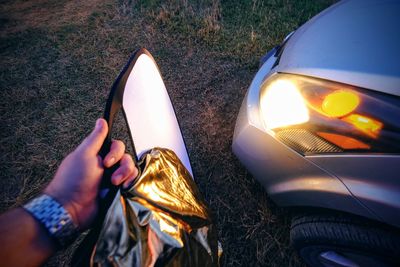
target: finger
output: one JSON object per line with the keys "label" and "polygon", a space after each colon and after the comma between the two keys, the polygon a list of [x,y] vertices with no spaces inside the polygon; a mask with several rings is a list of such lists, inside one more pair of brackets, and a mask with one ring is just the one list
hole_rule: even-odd
{"label": "finger", "polygon": [[129,178],[125,180],[123,184],[123,188],[126,189],[132,184],[135,179],[137,175],[137,172],[136,175],[130,176]]}
{"label": "finger", "polygon": [[108,168],[110,167],[117,162],[120,161],[124,154],[125,150],[125,145],[122,141],[118,140],[113,140],[111,146],[109,153],[108,153],[103,162],[106,167]]}
{"label": "finger", "polygon": [[96,121],[96,125],[92,132],[89,134],[79,146],[78,149],[83,149],[90,153],[94,154],[98,154],[104,142],[108,132],[108,127],[107,122],[103,119],[99,119]]}
{"label": "finger", "polygon": [[128,154],[124,154],[120,162],[120,166],[112,175],[111,180],[114,185],[119,185],[125,181],[127,179],[132,176],[136,177],[138,172],[138,171],[133,161],[131,156]]}

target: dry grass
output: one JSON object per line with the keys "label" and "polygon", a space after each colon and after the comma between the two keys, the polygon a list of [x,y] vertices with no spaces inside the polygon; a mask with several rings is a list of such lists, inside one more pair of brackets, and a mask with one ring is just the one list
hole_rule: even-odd
{"label": "dry grass", "polygon": [[[0,79],[2,96],[0,102],[2,127],[0,136],[1,210],[18,205],[38,193],[51,178],[62,158],[78,144],[91,128],[96,118],[101,116],[110,85],[131,53],[142,45],[150,50],[158,62],[183,130],[196,179],[214,213],[225,254],[223,260],[224,266],[300,266],[297,257],[288,245],[289,215],[271,202],[260,186],[232,155],[230,147],[236,115],[247,88],[257,69],[258,59],[269,49],[280,42],[285,35],[328,5],[330,1],[303,1],[274,0],[266,1],[156,0],[58,1],[52,0],[2,1],[0,6]],[[61,266],[68,265],[72,248],[53,257],[48,266]],[[119,124],[118,129],[123,139],[123,125]]]}

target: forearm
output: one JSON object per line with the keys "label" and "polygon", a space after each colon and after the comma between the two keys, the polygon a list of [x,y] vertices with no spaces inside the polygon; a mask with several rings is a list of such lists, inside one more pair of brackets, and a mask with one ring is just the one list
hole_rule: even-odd
{"label": "forearm", "polygon": [[17,208],[0,215],[0,242],[1,246],[0,255],[2,262],[5,266],[38,266],[44,263],[56,250],[56,245],[44,227],[26,211],[22,208]]}
{"label": "forearm", "polygon": [[22,208],[17,208],[0,215],[0,254],[1,266],[37,266],[43,264],[58,248],[55,242],[61,246],[66,246],[75,238],[79,230],[88,229],[96,217],[98,208],[97,200],[99,185],[104,172],[104,167],[110,168],[119,162],[119,168],[113,173],[111,181],[115,186],[131,184],[138,172],[131,156],[125,153],[125,145],[120,141],[113,139],[110,150],[104,159],[98,155],[107,136],[108,126],[105,120],[99,119],[91,134],[71,153],[63,160],[53,179],[44,191],[45,195],[39,196],[25,206],[29,212]]}

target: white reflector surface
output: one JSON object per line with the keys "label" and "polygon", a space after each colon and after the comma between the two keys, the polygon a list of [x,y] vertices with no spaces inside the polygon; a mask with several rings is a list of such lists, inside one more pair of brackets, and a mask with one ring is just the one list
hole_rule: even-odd
{"label": "white reflector surface", "polygon": [[145,152],[154,147],[168,148],[174,151],[191,174],[193,175],[189,159],[180,129],[170,100],[161,76],[153,60],[147,54],[141,54],[137,60],[128,78],[123,97],[123,106],[127,119],[135,146],[138,158]]}

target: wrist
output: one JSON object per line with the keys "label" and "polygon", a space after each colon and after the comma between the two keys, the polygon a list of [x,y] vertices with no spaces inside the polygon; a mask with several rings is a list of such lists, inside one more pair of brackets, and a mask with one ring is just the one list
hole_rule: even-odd
{"label": "wrist", "polygon": [[69,214],[75,226],[76,224],[77,228],[81,228],[79,223],[77,210],[68,196],[63,196],[62,194],[58,194],[57,191],[52,189],[51,185],[49,185],[42,193],[51,197],[55,200],[62,205],[62,206]]}
{"label": "wrist", "polygon": [[77,226],[74,222],[70,213],[64,208],[62,204],[52,197],[46,194],[42,194],[29,202],[22,207],[31,214],[44,228],[53,239],[61,248],[66,246],[73,242],[78,235],[79,231]]}

